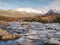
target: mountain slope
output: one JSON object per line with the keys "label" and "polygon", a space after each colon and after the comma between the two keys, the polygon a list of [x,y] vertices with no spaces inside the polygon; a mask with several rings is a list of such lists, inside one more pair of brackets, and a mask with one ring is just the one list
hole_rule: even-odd
{"label": "mountain slope", "polygon": [[18,11],[28,13],[33,13],[38,14],[42,14],[42,12],[41,11],[30,8],[19,8],[14,10]]}
{"label": "mountain slope", "polygon": [[0,10],[0,15],[2,16],[13,17],[26,17],[33,16],[40,15],[42,14],[34,13],[30,13],[24,12],[13,10]]}

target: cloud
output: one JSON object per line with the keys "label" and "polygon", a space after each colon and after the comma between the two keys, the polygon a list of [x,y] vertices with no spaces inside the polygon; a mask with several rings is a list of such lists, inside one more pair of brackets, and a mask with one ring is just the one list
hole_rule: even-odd
{"label": "cloud", "polygon": [[39,9],[45,13],[49,11],[51,9],[55,11],[60,11],[60,0],[53,0],[50,4]]}
{"label": "cloud", "polygon": [[3,6],[5,5],[1,2],[0,3],[0,7]]}
{"label": "cloud", "polygon": [[9,5],[5,3],[3,3],[5,2],[0,2],[0,7],[3,7]]}
{"label": "cloud", "polygon": [[[45,13],[48,12],[51,9],[55,11],[60,11],[60,0],[34,0],[34,2],[32,0],[25,0],[25,1],[24,0],[0,0],[0,8],[7,9],[11,8],[12,10],[13,8],[19,8],[20,7],[21,8],[21,7],[27,7],[27,8],[30,8],[31,7],[31,8],[37,9],[38,11],[41,11],[42,13]],[[45,3],[49,2],[48,4],[45,4]],[[43,6],[40,6],[40,4]],[[38,10],[37,8],[39,8]],[[39,2],[39,1],[41,1]],[[33,4],[31,5],[31,4]],[[12,2],[11,1],[12,1]],[[36,1],[36,2],[35,1]],[[14,2],[15,2],[15,3]],[[34,3],[35,2],[35,3]],[[37,2],[38,2],[38,3]],[[41,2],[41,3],[40,3]],[[37,4],[36,3],[37,3]],[[15,5],[16,4],[16,5]],[[18,4],[18,5],[17,4]],[[35,4],[36,4],[36,5]],[[43,4],[43,5],[42,4]],[[33,6],[32,6],[33,5]],[[40,9],[40,10],[39,10]]]}
{"label": "cloud", "polygon": [[[37,9],[37,13],[38,11],[41,12],[43,14],[47,13],[50,9],[54,10],[56,12],[60,12],[60,0],[53,0],[53,1],[48,4],[48,5],[41,8]],[[31,9],[30,7],[29,9]],[[21,10],[21,9],[20,8],[20,10]]]}
{"label": "cloud", "polygon": [[60,10],[60,0],[53,0],[55,1],[50,4],[50,8],[53,9]]}

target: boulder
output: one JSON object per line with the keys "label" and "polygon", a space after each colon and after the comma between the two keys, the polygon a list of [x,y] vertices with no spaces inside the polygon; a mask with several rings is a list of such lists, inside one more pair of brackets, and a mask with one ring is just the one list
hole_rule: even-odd
{"label": "boulder", "polygon": [[0,30],[0,39],[3,40],[13,40],[19,38],[20,36],[15,34],[11,34],[5,30],[1,29]]}

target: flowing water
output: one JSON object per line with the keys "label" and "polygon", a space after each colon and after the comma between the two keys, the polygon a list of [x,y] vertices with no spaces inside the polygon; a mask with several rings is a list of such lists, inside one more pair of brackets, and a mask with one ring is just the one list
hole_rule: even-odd
{"label": "flowing water", "polygon": [[[47,42],[49,39],[48,39],[47,33],[49,36],[50,34],[55,34],[57,32],[57,35],[59,33],[59,30],[60,30],[59,26],[60,27],[60,24],[53,23],[53,24],[42,24],[42,23],[36,23],[34,24],[34,22],[30,24],[31,27],[28,28],[24,28],[29,26],[26,26],[22,28],[22,27],[19,27],[20,25],[17,23],[17,24],[14,24],[14,23],[10,24],[12,26],[12,28],[15,28],[16,31],[15,33],[21,32],[20,33],[22,33],[22,37],[18,39],[15,40],[2,41],[0,40],[0,45],[45,45],[45,42]],[[13,29],[12,29],[12,32],[11,29],[10,30],[6,30],[9,31],[11,33],[13,32]],[[16,29],[17,27],[19,27],[19,29]],[[14,26],[12,26],[14,24]],[[20,31],[19,30],[20,29]],[[29,29],[27,30],[27,29]],[[16,26],[15,26],[16,25]],[[32,28],[31,28],[32,27]],[[29,28],[30,28],[30,29]],[[21,31],[22,30],[22,31]],[[59,34],[60,35],[60,34]],[[49,38],[50,38],[50,37]]]}

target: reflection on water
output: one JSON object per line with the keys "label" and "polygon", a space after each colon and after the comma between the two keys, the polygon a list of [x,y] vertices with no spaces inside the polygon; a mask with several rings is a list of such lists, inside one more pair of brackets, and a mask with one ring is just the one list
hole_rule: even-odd
{"label": "reflection on water", "polygon": [[6,42],[4,41],[0,41],[0,45],[44,45],[44,43],[39,40],[34,40],[33,42],[30,40],[24,40],[21,44],[19,43],[15,40],[11,40],[7,41]]}
{"label": "reflection on water", "polygon": [[0,41],[0,45],[17,45],[16,41],[14,41],[8,40],[10,41]]}
{"label": "reflection on water", "polygon": [[43,44],[45,43],[40,40],[36,39],[35,41],[34,39],[34,45],[45,45]]}

